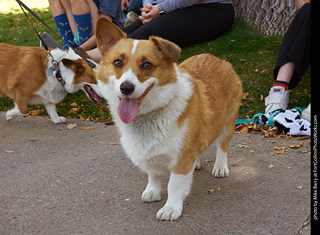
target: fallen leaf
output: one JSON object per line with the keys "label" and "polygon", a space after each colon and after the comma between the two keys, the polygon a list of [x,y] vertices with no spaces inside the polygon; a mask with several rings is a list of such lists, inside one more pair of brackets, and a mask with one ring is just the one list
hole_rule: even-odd
{"label": "fallen leaf", "polygon": [[237,145],[241,148],[249,148],[249,146],[243,144],[239,144]]}
{"label": "fallen leaf", "polygon": [[78,106],[76,102],[72,102],[74,103],[71,103],[72,108],[73,107],[77,107]]}
{"label": "fallen leaf", "polygon": [[79,127],[79,129],[84,130],[92,130],[97,128],[94,127]]}
{"label": "fallen leaf", "polygon": [[44,110],[32,110],[34,111],[31,111],[27,114],[30,116],[37,116],[41,114]]}
{"label": "fallen leaf", "polygon": [[209,189],[205,191],[207,192],[205,193],[210,194],[214,192],[214,189]]}
{"label": "fallen leaf", "polygon": [[303,189],[303,185],[296,187],[296,189],[301,190]]}
{"label": "fallen leaf", "polygon": [[107,143],[107,145],[119,145],[119,144],[116,140],[116,142]]}
{"label": "fallen leaf", "polygon": [[262,75],[266,73],[267,71],[267,69],[263,69],[260,73]]}
{"label": "fallen leaf", "polygon": [[249,128],[247,126],[243,126],[242,128],[241,126],[240,133],[244,134],[248,134],[249,132]]}
{"label": "fallen leaf", "polygon": [[296,145],[295,146],[291,145],[287,146],[290,148],[299,148],[303,146],[303,143],[301,142]]}
{"label": "fallen leaf", "polygon": [[249,93],[247,92],[248,93],[243,93],[242,98],[243,99],[245,99],[248,95],[249,97]]}
{"label": "fallen leaf", "polygon": [[4,150],[4,152],[11,154],[15,153],[13,152],[15,151],[8,150]]}
{"label": "fallen leaf", "polygon": [[72,113],[76,114],[80,109],[80,107],[75,107],[77,108],[71,108],[70,113]]}
{"label": "fallen leaf", "polygon": [[76,124],[69,124],[67,127],[67,129],[71,130],[72,129],[76,127],[78,125]]}
{"label": "fallen leaf", "polygon": [[280,150],[275,153],[279,154],[283,154],[288,150]]}
{"label": "fallen leaf", "polygon": [[287,148],[287,147],[279,145],[279,146],[272,147],[275,149],[278,150],[286,150]]}
{"label": "fallen leaf", "polygon": [[263,101],[264,100],[264,96],[262,95],[260,95],[260,101]]}

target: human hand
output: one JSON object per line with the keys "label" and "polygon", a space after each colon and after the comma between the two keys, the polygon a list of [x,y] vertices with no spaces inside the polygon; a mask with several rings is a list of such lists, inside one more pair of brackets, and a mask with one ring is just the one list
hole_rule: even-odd
{"label": "human hand", "polygon": [[159,7],[156,5],[147,4],[142,8],[141,9],[141,16],[139,16],[139,19],[143,22],[141,23],[145,24],[155,19],[160,15],[159,12]]}
{"label": "human hand", "polygon": [[129,6],[129,0],[122,0],[121,5],[122,11],[126,11]]}

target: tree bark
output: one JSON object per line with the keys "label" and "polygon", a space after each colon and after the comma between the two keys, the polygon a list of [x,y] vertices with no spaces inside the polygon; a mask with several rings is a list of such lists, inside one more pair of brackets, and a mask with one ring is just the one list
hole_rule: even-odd
{"label": "tree bark", "polygon": [[238,16],[256,28],[263,33],[269,36],[272,35],[284,35],[295,16],[297,11],[297,8],[293,0],[234,0],[233,2],[236,14]]}

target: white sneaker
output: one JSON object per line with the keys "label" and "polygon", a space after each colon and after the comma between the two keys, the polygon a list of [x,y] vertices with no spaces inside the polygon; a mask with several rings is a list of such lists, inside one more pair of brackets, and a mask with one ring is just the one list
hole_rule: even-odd
{"label": "white sneaker", "polygon": [[302,112],[302,119],[304,119],[310,122],[311,122],[311,102],[306,109]]}
{"label": "white sneaker", "polygon": [[270,89],[269,94],[270,95],[265,98],[265,107],[266,105],[265,113],[272,113],[273,111],[281,109],[282,110],[286,110],[288,105],[289,99],[289,92],[284,90],[286,89],[285,88],[281,86],[275,86]]}

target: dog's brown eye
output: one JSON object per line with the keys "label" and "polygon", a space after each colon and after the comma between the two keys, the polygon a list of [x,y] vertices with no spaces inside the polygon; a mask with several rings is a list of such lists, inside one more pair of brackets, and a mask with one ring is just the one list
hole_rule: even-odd
{"label": "dog's brown eye", "polygon": [[123,66],[123,61],[119,59],[116,59],[113,63],[115,67],[120,68],[124,67]]}
{"label": "dog's brown eye", "polygon": [[150,70],[154,67],[153,66],[150,62],[146,62],[142,64],[142,69],[149,70]]}

